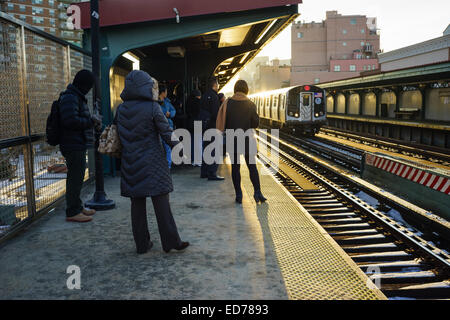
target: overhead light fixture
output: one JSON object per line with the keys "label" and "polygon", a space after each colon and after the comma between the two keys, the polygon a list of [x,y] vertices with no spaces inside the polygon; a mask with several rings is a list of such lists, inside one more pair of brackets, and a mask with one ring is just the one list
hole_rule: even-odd
{"label": "overhead light fixture", "polygon": [[235,73],[237,69],[238,68],[234,68],[232,71],[232,73]]}
{"label": "overhead light fixture", "polygon": [[275,23],[278,20],[276,19],[274,20],[266,27],[262,33],[255,42],[255,44],[258,44],[261,40],[267,33]]}
{"label": "overhead light fixture", "polygon": [[133,65],[133,70],[140,70],[140,61],[138,57],[133,54],[129,52],[126,52],[121,56],[131,61]]}
{"label": "overhead light fixture", "polygon": [[217,74],[221,75],[226,73],[228,71],[221,71]]}
{"label": "overhead light fixture", "polygon": [[242,58],[239,63],[242,64],[248,56],[250,53],[251,52],[247,52]]}

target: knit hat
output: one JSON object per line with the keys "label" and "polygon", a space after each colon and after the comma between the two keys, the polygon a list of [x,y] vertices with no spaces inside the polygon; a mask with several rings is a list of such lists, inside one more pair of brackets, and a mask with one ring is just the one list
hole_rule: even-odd
{"label": "knit hat", "polygon": [[201,96],[202,95],[200,91],[200,90],[197,89],[192,91],[192,96],[197,97],[197,96]]}
{"label": "knit hat", "polygon": [[83,69],[78,72],[75,76],[74,80],[73,81],[73,85],[80,90],[83,95],[85,95],[90,91],[94,84],[95,80],[95,78],[92,72],[88,70]]}

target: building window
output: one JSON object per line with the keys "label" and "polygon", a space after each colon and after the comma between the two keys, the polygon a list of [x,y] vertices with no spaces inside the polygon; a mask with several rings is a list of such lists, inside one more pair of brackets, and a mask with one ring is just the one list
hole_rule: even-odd
{"label": "building window", "polygon": [[8,11],[10,11],[14,10],[14,4],[12,3],[8,3],[7,5]]}
{"label": "building window", "polygon": [[343,46],[347,46],[347,43],[345,42],[342,43]]}
{"label": "building window", "polygon": [[20,12],[25,12],[26,10],[26,6],[25,5],[21,5],[19,6]]}
{"label": "building window", "polygon": [[56,29],[54,28],[49,28],[49,32],[53,34],[57,33],[56,32]]}
{"label": "building window", "polygon": [[350,71],[356,71],[356,65],[350,65]]}
{"label": "building window", "polygon": [[22,21],[26,22],[26,16],[24,15],[20,15],[19,17]]}
{"label": "building window", "polygon": [[37,7],[32,7],[32,13],[35,14],[43,14],[43,8]]}
{"label": "building window", "polygon": [[365,64],[363,67],[364,72],[365,71],[367,70],[367,66]]}
{"label": "building window", "polygon": [[53,17],[55,16],[55,10],[53,9],[49,9],[49,15]]}
{"label": "building window", "polygon": [[318,78],[317,77],[314,81],[315,85],[316,84],[320,83],[320,79]]}
{"label": "building window", "polygon": [[334,68],[335,73],[336,72],[340,72],[341,70],[341,66],[339,65],[335,65]]}
{"label": "building window", "polygon": [[372,65],[372,70],[375,70],[376,68],[376,66],[374,65]]}
{"label": "building window", "polygon": [[361,42],[361,46],[365,46],[365,42]]}
{"label": "building window", "polygon": [[344,35],[347,34],[347,30],[345,29],[343,29],[342,32]]}
{"label": "building window", "polygon": [[52,7],[54,7],[54,0],[48,0],[48,4]]}
{"label": "building window", "polygon": [[56,27],[56,20],[54,19],[49,19],[50,23],[52,27]]}
{"label": "building window", "polygon": [[40,17],[33,17],[32,19],[33,23],[38,24],[42,24],[44,22],[44,18]]}
{"label": "building window", "polygon": [[298,34],[297,32],[297,36],[299,39],[303,38],[303,34],[304,33],[300,32]]}
{"label": "building window", "polygon": [[365,33],[365,29],[361,29],[361,33],[364,34]]}
{"label": "building window", "polygon": [[356,22],[356,18],[352,18],[350,21],[351,26],[352,25],[356,25],[357,21]]}
{"label": "building window", "polygon": [[32,4],[43,4],[43,0],[32,0]]}
{"label": "building window", "polygon": [[63,37],[74,37],[74,32],[70,31],[62,31],[61,33]]}

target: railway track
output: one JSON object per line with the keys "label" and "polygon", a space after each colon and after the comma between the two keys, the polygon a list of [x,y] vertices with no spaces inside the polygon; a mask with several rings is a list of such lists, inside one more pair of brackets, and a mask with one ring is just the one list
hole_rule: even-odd
{"label": "railway track", "polygon": [[[327,159],[348,169],[356,173],[360,174],[362,169],[362,160],[365,152],[363,150],[355,148],[324,139],[319,140],[316,137],[312,138],[305,138],[307,137],[300,138],[290,134],[280,131],[279,134],[282,139],[314,154]],[[270,127],[264,127],[264,129],[270,130]]]}
{"label": "railway track", "polygon": [[[278,150],[280,165],[276,166],[270,159],[260,154],[259,159],[268,167],[272,168],[275,176],[300,203],[349,255],[362,270],[368,274],[375,283],[379,283],[381,289],[386,296],[392,299],[450,299],[450,256],[447,251],[439,248],[415,230],[403,226],[375,207],[358,198],[355,194],[361,191],[361,187],[345,177],[307,156],[295,146],[280,140],[278,148],[263,139],[259,139],[259,143],[264,143],[272,150]],[[268,139],[277,139],[268,135]]]}
{"label": "railway track", "polygon": [[[450,152],[448,149],[424,145],[418,145],[414,143],[409,143],[402,141],[377,137],[376,138],[362,133],[357,135],[352,133],[340,130],[324,127],[319,131],[321,133],[338,138],[344,139],[366,145],[397,153],[403,154],[417,158],[444,165],[450,167]],[[327,143],[330,142],[326,139],[317,138],[323,141],[324,139]]]}

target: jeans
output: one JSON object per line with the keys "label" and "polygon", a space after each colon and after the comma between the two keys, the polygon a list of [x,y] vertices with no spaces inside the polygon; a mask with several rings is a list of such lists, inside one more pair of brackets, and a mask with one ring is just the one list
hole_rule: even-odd
{"label": "jeans", "polygon": [[84,179],[86,167],[86,151],[61,151],[61,152],[65,159],[67,168],[68,169],[66,183],[66,217],[72,217],[82,212],[83,208],[83,204],[80,198],[81,191]]}

